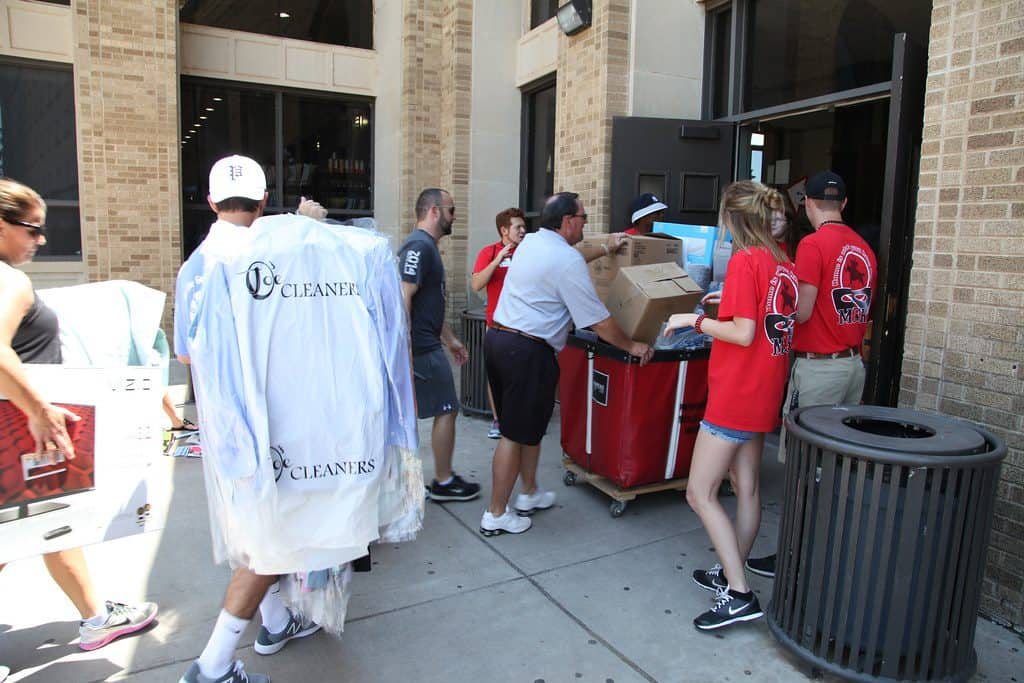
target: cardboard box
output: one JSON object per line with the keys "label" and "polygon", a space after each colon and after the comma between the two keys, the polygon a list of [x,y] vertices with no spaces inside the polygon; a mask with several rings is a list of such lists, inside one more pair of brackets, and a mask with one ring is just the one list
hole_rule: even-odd
{"label": "cardboard box", "polygon": [[[662,263],[679,263],[682,255],[682,242],[670,236],[630,236],[627,245],[618,253],[596,259],[588,264],[591,277],[600,299],[606,301],[611,286],[621,268],[642,265]],[[585,236],[579,246],[600,248],[601,244],[607,239],[607,234]]]}
{"label": "cardboard box", "polygon": [[651,343],[656,339],[662,324],[674,313],[691,312],[703,296],[703,290],[675,263],[660,263],[656,264],[620,268],[608,294],[606,304],[612,316],[628,336],[636,341]]}

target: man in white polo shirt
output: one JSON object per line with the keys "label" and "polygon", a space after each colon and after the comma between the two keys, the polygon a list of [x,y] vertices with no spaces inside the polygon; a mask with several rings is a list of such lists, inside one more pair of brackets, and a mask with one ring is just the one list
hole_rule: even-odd
{"label": "man in white polo shirt", "polygon": [[[491,328],[487,331],[484,342],[485,363],[501,431],[492,466],[493,487],[489,506],[483,514],[480,530],[485,536],[524,532],[531,527],[530,513],[553,506],[556,494],[541,489],[535,481],[541,441],[552,414],[559,371],[556,355],[566,345],[570,322],[580,328],[589,327],[607,341],[640,358],[641,365],[649,361],[653,353],[649,345],[629,339],[598,298],[587,269],[585,256],[572,247],[582,239],[587,216],[576,193],[561,192],[549,198],[541,213],[541,230],[525,237],[508,272]],[[522,475],[522,488],[512,512],[507,507],[516,479]],[[617,249],[623,237],[614,233],[602,247],[604,254]]]}

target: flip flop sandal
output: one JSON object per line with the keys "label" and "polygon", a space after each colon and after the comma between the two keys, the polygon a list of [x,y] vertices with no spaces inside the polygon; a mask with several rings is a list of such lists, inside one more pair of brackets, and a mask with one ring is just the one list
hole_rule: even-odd
{"label": "flip flop sandal", "polygon": [[184,431],[198,431],[199,427],[194,423],[190,420],[184,419],[181,427],[172,427],[171,431],[175,432]]}

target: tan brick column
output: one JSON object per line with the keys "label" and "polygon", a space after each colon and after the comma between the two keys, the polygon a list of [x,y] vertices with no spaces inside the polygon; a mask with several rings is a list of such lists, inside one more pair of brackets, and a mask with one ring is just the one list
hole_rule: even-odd
{"label": "tan brick column", "polygon": [[611,150],[612,116],[628,114],[630,10],[631,0],[594,0],[592,26],[573,37],[559,36],[555,157],[555,190],[579,192],[588,214],[588,231],[608,232],[611,189]]}
{"label": "tan brick column", "polygon": [[454,324],[467,302],[468,189],[470,154],[471,63],[473,0],[405,0],[403,28],[402,151],[403,165],[400,195],[401,213],[406,220],[400,231],[402,240],[415,223],[414,205],[419,192],[426,187],[441,187],[450,191],[458,208],[452,235],[441,242],[448,284],[448,319]]}
{"label": "tan brick column", "polygon": [[1009,452],[1003,466],[981,607],[986,614],[1020,627],[1024,622],[1024,192],[1024,5],[1015,1],[935,0],[933,8],[913,268],[911,275],[900,403],[906,406],[958,416],[986,426],[1008,442]]}
{"label": "tan brick column", "polygon": [[[177,42],[178,4],[175,0],[74,0],[72,4],[79,176],[83,253],[90,281],[124,278],[136,281],[172,294],[175,275],[181,260],[179,167]],[[165,315],[166,330],[171,306],[169,300]]]}

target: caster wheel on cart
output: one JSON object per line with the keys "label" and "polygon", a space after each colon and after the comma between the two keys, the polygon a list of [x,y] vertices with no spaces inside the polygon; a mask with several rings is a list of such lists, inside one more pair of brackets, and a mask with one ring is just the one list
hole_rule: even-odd
{"label": "caster wheel on cart", "polygon": [[610,506],[610,513],[613,518],[621,517],[624,513],[627,506],[627,503],[624,501],[613,501]]}
{"label": "caster wheel on cart", "polygon": [[563,482],[565,486],[569,487],[573,486],[576,482],[576,474],[570,471],[566,471],[563,477]]}

